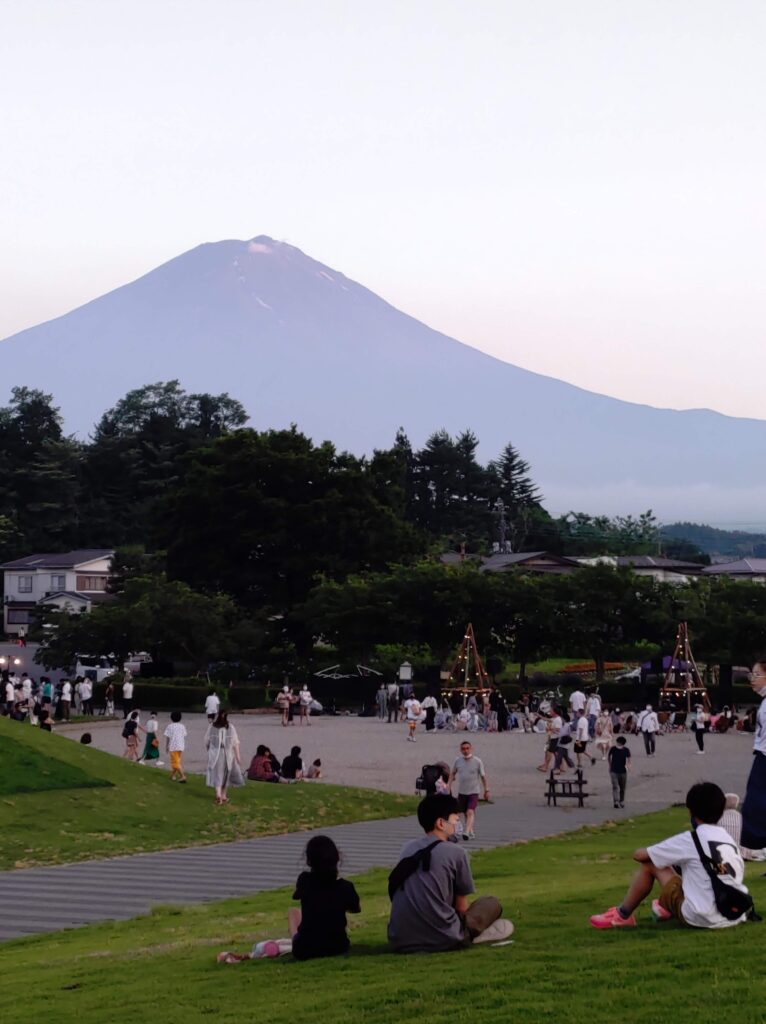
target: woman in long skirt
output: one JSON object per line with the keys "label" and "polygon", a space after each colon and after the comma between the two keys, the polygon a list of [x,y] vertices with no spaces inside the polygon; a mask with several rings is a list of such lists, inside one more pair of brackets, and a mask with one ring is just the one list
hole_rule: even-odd
{"label": "woman in long skirt", "polygon": [[208,727],[205,737],[205,743],[208,753],[206,776],[206,784],[215,790],[215,802],[220,805],[228,802],[227,791],[229,786],[244,786],[244,778],[241,767],[240,749],[238,736],[234,726],[228,723],[227,713],[220,710],[215,719]]}
{"label": "woman in long skirt", "polygon": [[155,714],[151,712],[145,727],[145,740],[144,749],[139,760],[146,762],[152,762],[159,765],[159,740],[157,735],[158,731],[158,722]]}
{"label": "woman in long skirt", "polygon": [[741,841],[742,846],[754,850],[766,849],[766,661],[756,661],[751,671],[750,684],[753,690],[761,699],[757,714],[754,744],[754,758],[747,785],[746,795],[742,808],[743,823]]}

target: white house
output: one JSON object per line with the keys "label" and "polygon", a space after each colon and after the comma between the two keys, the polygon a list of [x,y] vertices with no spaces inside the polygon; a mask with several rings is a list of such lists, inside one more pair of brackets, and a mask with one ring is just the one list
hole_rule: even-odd
{"label": "white house", "polygon": [[4,573],[4,629],[6,634],[15,635],[22,633],[38,618],[43,606],[75,612],[89,611],[93,604],[109,599],[106,592],[112,558],[115,552],[111,549],[82,549],[64,553],[46,554],[35,554],[0,565]]}

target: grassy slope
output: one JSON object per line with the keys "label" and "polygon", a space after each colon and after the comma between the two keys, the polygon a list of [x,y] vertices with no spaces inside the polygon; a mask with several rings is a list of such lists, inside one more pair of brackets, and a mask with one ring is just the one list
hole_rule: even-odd
{"label": "grassy slope", "polygon": [[54,758],[48,754],[3,734],[0,744],[0,797],[21,793],[106,786],[111,784],[78,766]]}
{"label": "grassy slope", "polygon": [[232,793],[230,804],[223,808],[214,807],[211,792],[200,777],[191,777],[187,786],[170,782],[167,771],[135,764],[23,724],[0,718],[0,748],[7,772],[24,773],[24,766],[9,764],[18,743],[34,764],[52,759],[78,773],[106,780],[110,788],[64,790],[0,795],[0,862],[6,867],[23,867],[237,839],[366,819],[381,818],[410,813],[416,804],[413,798],[365,790],[312,784],[277,786],[250,784]]}
{"label": "grassy slope", "polygon": [[[613,826],[475,855],[473,865],[479,891],[500,895],[517,926],[513,945],[434,956],[402,958],[385,951],[385,872],[372,872],[357,880],[364,913],[353,921],[351,957],[298,964],[287,959],[221,967],[213,961],[220,948],[247,948],[254,939],[284,935],[288,891],[182,910],[163,908],[146,918],[15,942],[2,947],[4,971],[0,973],[0,1006],[7,1007],[15,1024],[47,1020],[95,1024],[119,1019],[127,1008],[169,1024],[197,1024],[210,1018],[234,1024],[254,1017],[272,1024],[322,1021],[343,1024],[433,1024],[462,1019],[478,1024],[564,1020],[600,1024],[616,1021],[687,1024],[755,1024],[765,1019],[766,985],[762,956],[766,922],[714,933],[652,923],[648,910],[641,910],[639,928],[602,933],[588,927],[588,915],[619,900],[631,869],[631,850],[685,827],[685,813],[674,810]],[[766,906],[766,882],[754,864],[748,879],[757,903]]]}

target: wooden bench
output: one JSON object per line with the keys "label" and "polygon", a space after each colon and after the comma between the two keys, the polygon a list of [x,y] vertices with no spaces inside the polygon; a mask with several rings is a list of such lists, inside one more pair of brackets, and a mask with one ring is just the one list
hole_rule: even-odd
{"label": "wooden bench", "polygon": [[552,804],[557,807],[557,800],[563,798],[570,798],[577,799],[579,807],[583,807],[585,798],[589,795],[584,789],[586,782],[583,778],[582,769],[577,769],[574,777],[565,779],[557,778],[553,770],[549,774],[547,782],[547,790],[545,794],[548,806]]}

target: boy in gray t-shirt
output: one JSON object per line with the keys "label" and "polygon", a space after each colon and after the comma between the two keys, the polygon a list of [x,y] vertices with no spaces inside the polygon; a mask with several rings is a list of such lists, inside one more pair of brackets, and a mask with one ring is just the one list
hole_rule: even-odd
{"label": "boy in gray t-shirt", "polygon": [[480,897],[469,905],[467,897],[475,889],[466,854],[460,846],[447,840],[453,837],[459,819],[457,802],[452,796],[436,794],[425,798],[418,807],[418,819],[426,834],[404,846],[401,855],[402,860],[432,847],[393,895],[388,931],[389,943],[396,952],[438,952],[465,947],[474,942],[500,941],[514,932],[512,922],[500,919],[502,908],[496,897]]}
{"label": "boy in gray t-shirt", "polygon": [[473,755],[471,742],[463,741],[460,746],[461,756],[454,763],[449,781],[451,792],[453,782],[457,782],[457,789],[459,812],[465,816],[465,825],[463,833],[464,840],[475,839],[474,827],[476,810],[482,789],[485,801],[489,799],[488,783],[483,763],[480,758]]}

